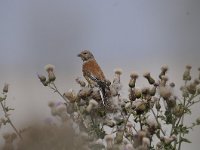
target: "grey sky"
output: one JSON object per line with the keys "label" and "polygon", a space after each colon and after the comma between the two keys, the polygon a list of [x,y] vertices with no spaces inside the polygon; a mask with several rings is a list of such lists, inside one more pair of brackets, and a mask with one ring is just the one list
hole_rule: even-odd
{"label": "grey sky", "polygon": [[[48,108],[45,108],[48,101],[58,99],[50,91],[43,88],[36,78],[36,72],[44,73],[43,66],[49,63],[56,65],[56,73],[58,78],[57,83],[63,91],[71,88],[77,88],[74,80],[77,76],[81,76],[81,61],[75,56],[83,49],[91,49],[104,70],[108,78],[112,79],[113,69],[120,66],[124,71],[124,75],[123,79],[126,85],[129,75],[132,70],[136,70],[141,73],[144,71],[151,71],[155,76],[159,71],[161,64],[168,64],[171,69],[171,78],[176,80],[181,74],[184,68],[185,64],[191,64],[196,68],[200,66],[200,2],[199,0],[166,0],[168,1],[157,0],[74,0],[0,0],[0,59],[1,75],[0,86],[6,81],[11,84],[10,99],[10,104],[16,108],[14,116],[24,116],[17,120],[23,120],[27,117],[24,113],[30,108],[41,113],[45,116],[49,115]],[[198,138],[193,138],[198,136],[200,131],[199,128],[197,134],[193,133],[192,137],[195,144],[193,149],[197,149]],[[194,109],[197,117],[199,113],[198,109]],[[33,108],[33,103],[37,108]]]}

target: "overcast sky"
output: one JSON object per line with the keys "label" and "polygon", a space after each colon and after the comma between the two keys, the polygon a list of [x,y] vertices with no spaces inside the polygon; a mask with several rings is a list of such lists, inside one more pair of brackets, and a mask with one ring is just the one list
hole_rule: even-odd
{"label": "overcast sky", "polygon": [[[116,67],[121,67],[124,71],[123,75],[124,89],[126,89],[130,72],[134,70],[141,74],[145,71],[151,71],[154,76],[158,74],[161,65],[168,64],[170,71],[170,78],[177,81],[180,85],[182,73],[186,64],[191,64],[194,68],[194,75],[196,70],[200,65],[200,0],[166,0],[168,1],[155,0],[73,0],[0,0],[0,61],[1,75],[0,86],[3,87],[4,82],[10,83],[9,104],[16,108],[12,118],[19,123],[29,117],[29,113],[36,112],[45,117],[49,115],[47,104],[49,100],[58,100],[58,97],[41,85],[38,81],[36,77],[37,72],[44,73],[43,66],[50,63],[56,65],[57,84],[63,92],[70,88],[78,88],[74,80],[77,76],[82,76],[80,59],[75,56],[83,49],[90,49],[94,54],[99,63],[102,67],[108,79],[112,79],[113,71]],[[198,150],[200,128],[190,136],[194,143],[190,148]],[[195,110],[195,117],[200,114],[197,107]],[[189,146],[185,146],[185,150],[189,148]]]}

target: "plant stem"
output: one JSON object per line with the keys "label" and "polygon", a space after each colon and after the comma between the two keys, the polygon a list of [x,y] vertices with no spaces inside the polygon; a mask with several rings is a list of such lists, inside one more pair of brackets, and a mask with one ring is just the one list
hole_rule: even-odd
{"label": "plant stem", "polygon": [[165,133],[160,125],[160,124],[157,117],[156,116],[156,115],[153,109],[151,107],[151,110],[154,116],[157,123],[160,127],[160,129],[163,135],[165,136]]}
{"label": "plant stem", "polygon": [[54,90],[54,92],[58,93],[64,100],[67,104],[68,102],[64,96],[60,93],[54,82],[52,82],[53,88],[50,84],[49,87]]}
{"label": "plant stem", "polygon": [[20,133],[14,125],[9,117],[5,108],[5,107],[2,102],[0,102],[1,104],[2,110],[3,108],[4,115],[7,119],[9,123],[14,130],[21,140],[23,139]]}
{"label": "plant stem", "polygon": [[[184,112],[180,118],[177,124],[178,126],[180,122],[181,120],[181,125],[183,125],[184,121],[184,116],[185,110]],[[182,138],[181,133],[179,133],[179,137],[178,150],[182,149],[181,148],[181,142],[182,144],[181,139]],[[186,105],[186,97],[184,97],[183,106],[184,109]],[[188,99],[189,103],[193,98],[193,96],[192,96]],[[185,87],[187,84],[187,79],[185,82]]]}

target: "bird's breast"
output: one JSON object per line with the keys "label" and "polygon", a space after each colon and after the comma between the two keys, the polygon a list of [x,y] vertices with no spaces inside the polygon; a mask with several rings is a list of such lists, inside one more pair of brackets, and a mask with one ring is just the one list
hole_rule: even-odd
{"label": "bird's breast", "polygon": [[82,71],[83,69],[83,74],[89,74],[100,80],[103,80],[101,81],[105,80],[105,77],[100,67],[97,63],[95,59],[90,59],[92,60],[85,61],[83,64]]}

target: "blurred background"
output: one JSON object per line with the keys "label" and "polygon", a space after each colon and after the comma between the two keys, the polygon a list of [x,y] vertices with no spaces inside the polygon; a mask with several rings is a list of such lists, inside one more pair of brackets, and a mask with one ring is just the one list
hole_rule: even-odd
{"label": "blurred background", "polygon": [[[108,79],[112,80],[113,72],[114,68],[123,68],[123,76],[122,76],[124,95],[127,93],[129,76],[132,71],[136,71],[141,75],[146,71],[150,71],[154,77],[157,77],[163,64],[167,64],[170,68],[169,75],[170,80],[176,82],[177,91],[182,83],[182,75],[185,65],[189,64],[193,66],[192,74],[198,76],[197,68],[200,66],[200,0],[169,0],[165,1],[155,0],[98,0],[61,0],[57,1],[53,0],[0,0],[0,87],[6,82],[10,84],[8,100],[8,105],[15,108],[11,117],[17,127],[36,116],[40,117],[42,121],[51,114],[50,113],[47,105],[49,101],[61,101],[60,97],[41,85],[37,78],[37,73],[45,74],[44,66],[49,63],[55,65],[56,76],[57,78],[56,83],[62,93],[71,88],[78,90],[78,86],[75,82],[75,77],[82,77],[81,67],[82,61],[76,56],[82,49],[90,49],[93,53],[104,71]],[[191,149],[195,150],[199,150],[200,129],[196,128],[189,136],[193,144],[183,145],[183,150]],[[194,114],[185,120],[190,124],[196,117],[200,116],[200,103],[197,107],[193,107]],[[139,86],[142,87],[146,85],[146,81],[141,77]],[[11,128],[2,128],[1,133],[9,132]]]}

